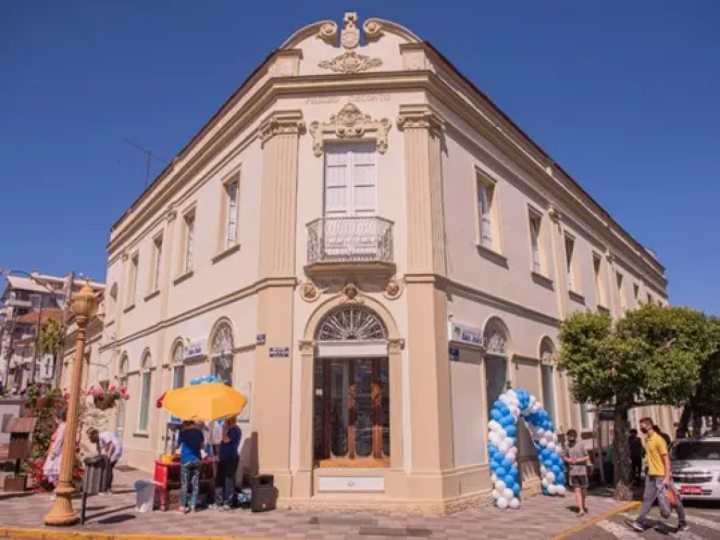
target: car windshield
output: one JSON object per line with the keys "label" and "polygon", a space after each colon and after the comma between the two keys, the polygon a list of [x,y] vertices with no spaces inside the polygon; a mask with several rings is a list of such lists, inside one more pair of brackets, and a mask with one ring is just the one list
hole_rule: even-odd
{"label": "car windshield", "polygon": [[672,451],[672,458],[678,460],[720,460],[720,441],[682,441],[673,446]]}

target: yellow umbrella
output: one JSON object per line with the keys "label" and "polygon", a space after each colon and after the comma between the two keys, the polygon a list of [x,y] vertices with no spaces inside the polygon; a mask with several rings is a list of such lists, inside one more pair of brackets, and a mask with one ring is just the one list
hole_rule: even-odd
{"label": "yellow umbrella", "polygon": [[243,394],[222,383],[205,383],[192,385],[168,391],[163,398],[162,407],[168,411],[174,416],[184,420],[194,420],[211,421],[226,417],[238,415],[245,406],[247,399]]}

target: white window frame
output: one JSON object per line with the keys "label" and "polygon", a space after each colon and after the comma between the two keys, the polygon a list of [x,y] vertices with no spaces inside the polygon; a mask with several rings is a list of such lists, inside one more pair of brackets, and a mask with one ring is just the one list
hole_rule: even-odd
{"label": "white window frame", "polygon": [[[569,292],[579,293],[578,286],[578,281],[579,281],[576,269],[576,259],[575,255],[576,245],[576,238],[567,232],[564,232],[563,245],[565,262],[565,266],[567,285]],[[569,241],[572,249],[568,250],[568,243]]]}
{"label": "white window frame", "polygon": [[[238,237],[239,235],[239,216],[240,194],[240,179],[238,174],[234,174],[228,180],[223,183],[223,242],[221,247],[221,251],[233,248],[239,243]],[[234,197],[231,193],[234,188]]]}
{"label": "white window frame", "polygon": [[607,297],[603,280],[604,278],[604,269],[603,256],[593,251],[592,255],[593,263],[593,272],[595,281],[596,301],[597,305],[607,309]]}
{"label": "white window frame", "polygon": [[492,251],[496,253],[501,253],[500,229],[499,220],[499,200],[498,185],[497,181],[486,174],[476,167],[475,172],[474,188],[475,196],[474,207],[476,223],[477,245],[482,248]]}
{"label": "white window frame", "polygon": [[[543,214],[532,207],[528,207],[528,228],[530,240],[531,271],[537,274],[547,276],[547,269],[543,237]],[[537,230],[534,226],[535,222],[537,225]]]}
{"label": "white window frame", "polygon": [[154,292],[160,290],[161,271],[161,267],[163,260],[163,251],[164,237],[161,232],[154,237],[152,242],[153,252],[153,262],[151,280],[151,288],[149,292]]}
{"label": "white window frame", "polygon": [[627,299],[625,293],[625,276],[620,272],[616,272],[615,276],[617,293],[619,298],[619,304],[621,312],[625,312],[628,308]]}
{"label": "white window frame", "polygon": [[128,271],[128,282],[126,302],[126,306],[130,307],[134,306],[136,302],[137,286],[139,271],[139,251],[136,251],[130,256],[129,261],[130,261]]}
{"label": "white window frame", "polygon": [[[323,215],[328,218],[371,217],[377,216],[378,202],[378,167],[374,142],[368,141],[356,141],[345,143],[326,143],[325,148],[325,160],[323,166]],[[328,156],[330,154],[345,154],[346,158],[345,166],[347,174],[345,187],[346,191],[346,213],[342,215],[328,207],[328,189],[333,186],[328,186]],[[367,186],[371,184],[357,184],[355,174],[356,168],[355,156],[360,154],[357,150],[362,149],[370,151],[366,152],[372,156],[373,180],[373,192],[372,208],[358,209],[355,198],[355,188]]]}
{"label": "white window frame", "polygon": [[196,209],[194,206],[183,213],[183,249],[181,263],[181,274],[185,274],[194,271],[195,253],[195,248],[196,224],[197,218]]}

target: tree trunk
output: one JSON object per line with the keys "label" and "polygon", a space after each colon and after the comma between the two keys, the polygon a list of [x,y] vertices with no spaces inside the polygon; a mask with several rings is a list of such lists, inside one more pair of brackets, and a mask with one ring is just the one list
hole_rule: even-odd
{"label": "tree trunk", "polygon": [[693,411],[693,437],[700,437],[702,434],[702,416],[697,409]]}
{"label": "tree trunk", "polygon": [[678,427],[676,432],[674,435],[676,439],[681,438],[686,438],[688,433],[690,421],[692,416],[692,408],[689,402],[684,405],[682,413],[678,423]]}
{"label": "tree trunk", "polygon": [[617,500],[629,501],[633,499],[632,476],[632,471],[628,439],[629,431],[629,424],[627,419],[629,410],[628,406],[624,404],[616,404],[614,408],[614,454],[613,458],[614,480],[614,498]]}

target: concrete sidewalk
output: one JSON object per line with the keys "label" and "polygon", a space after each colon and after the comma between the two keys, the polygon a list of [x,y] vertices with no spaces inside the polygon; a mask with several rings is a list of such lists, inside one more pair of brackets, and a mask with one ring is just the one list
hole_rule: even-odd
{"label": "concrete sidewalk", "polygon": [[[466,510],[449,516],[439,517],[361,512],[304,512],[287,510],[259,513],[239,509],[227,512],[201,510],[194,514],[181,515],[173,511],[142,513],[135,512],[134,480],[149,477],[137,471],[127,472],[117,471],[116,476],[116,495],[89,497],[86,525],[67,529],[43,528],[42,518],[52,505],[48,495],[0,495],[0,537],[21,537],[11,532],[13,528],[25,528],[29,538],[51,538],[46,533],[88,533],[94,538],[107,538],[120,534],[131,534],[138,538],[193,536],[207,538],[214,536],[253,538],[302,538],[322,540],[377,540],[381,538],[417,538],[450,539],[463,538],[505,540],[532,540],[552,537],[583,523],[572,510],[573,499],[537,496],[524,500],[520,510],[500,510],[491,506]],[[621,508],[622,504],[610,498],[591,496],[587,502],[591,512],[587,519]],[[59,538],[72,536],[63,534]]]}

